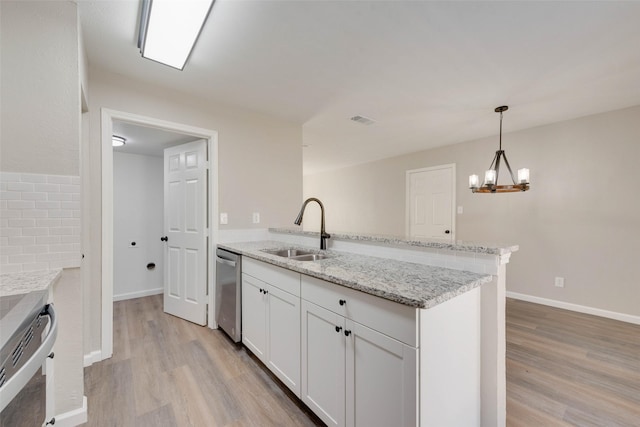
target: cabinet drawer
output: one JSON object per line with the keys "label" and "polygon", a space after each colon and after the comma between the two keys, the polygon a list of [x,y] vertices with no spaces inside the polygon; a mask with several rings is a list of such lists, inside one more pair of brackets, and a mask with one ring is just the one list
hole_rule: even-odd
{"label": "cabinet drawer", "polygon": [[296,296],[300,296],[300,274],[283,268],[245,257],[243,257],[242,272]]}
{"label": "cabinet drawer", "polygon": [[384,334],[413,347],[418,347],[418,314],[417,309],[322,280],[308,276],[301,275],[301,290],[302,298]]}

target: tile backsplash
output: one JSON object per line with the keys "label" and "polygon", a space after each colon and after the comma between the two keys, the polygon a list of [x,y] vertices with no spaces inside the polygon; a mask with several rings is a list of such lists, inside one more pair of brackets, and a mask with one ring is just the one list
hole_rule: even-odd
{"label": "tile backsplash", "polygon": [[81,258],[80,249],[80,177],[71,176],[0,172],[0,273],[39,270],[54,268],[79,267]]}

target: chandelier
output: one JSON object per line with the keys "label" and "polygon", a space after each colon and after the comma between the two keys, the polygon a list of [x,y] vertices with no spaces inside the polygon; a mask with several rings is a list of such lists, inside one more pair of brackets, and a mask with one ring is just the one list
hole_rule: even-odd
{"label": "chandelier", "polygon": [[[483,185],[479,187],[479,176],[474,174],[469,176],[469,187],[473,193],[502,193],[524,191],[529,190],[529,169],[523,167],[517,171],[517,182],[511,169],[505,152],[502,148],[502,126],[503,112],[508,110],[508,106],[499,106],[494,111],[500,113],[500,131],[499,148],[496,152],[492,162],[489,168],[485,173]],[[498,185],[498,179],[500,166],[503,159],[511,178],[513,184],[502,185]]]}

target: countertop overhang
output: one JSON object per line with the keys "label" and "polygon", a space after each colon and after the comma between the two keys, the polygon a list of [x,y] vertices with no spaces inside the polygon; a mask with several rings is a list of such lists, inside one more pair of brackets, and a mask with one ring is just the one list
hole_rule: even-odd
{"label": "countertop overhang", "polygon": [[[259,241],[257,242],[228,243],[218,244],[219,248],[224,249],[313,277],[331,282],[402,304],[418,308],[428,309],[442,303],[492,280],[492,276],[488,275],[389,259],[330,250],[322,251],[312,248],[275,241]],[[327,254],[327,258],[315,261],[299,261],[274,255],[263,251],[283,249],[297,248],[316,253]]]}

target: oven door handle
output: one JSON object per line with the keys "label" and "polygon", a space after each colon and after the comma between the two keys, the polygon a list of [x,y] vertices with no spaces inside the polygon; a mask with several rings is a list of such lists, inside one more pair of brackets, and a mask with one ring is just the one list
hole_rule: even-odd
{"label": "oven door handle", "polygon": [[2,411],[30,380],[37,370],[42,366],[52,349],[57,336],[58,320],[52,304],[46,304],[40,314],[40,316],[46,315],[50,317],[50,323],[47,335],[39,347],[29,359],[6,383],[2,385],[0,396],[0,411]]}

